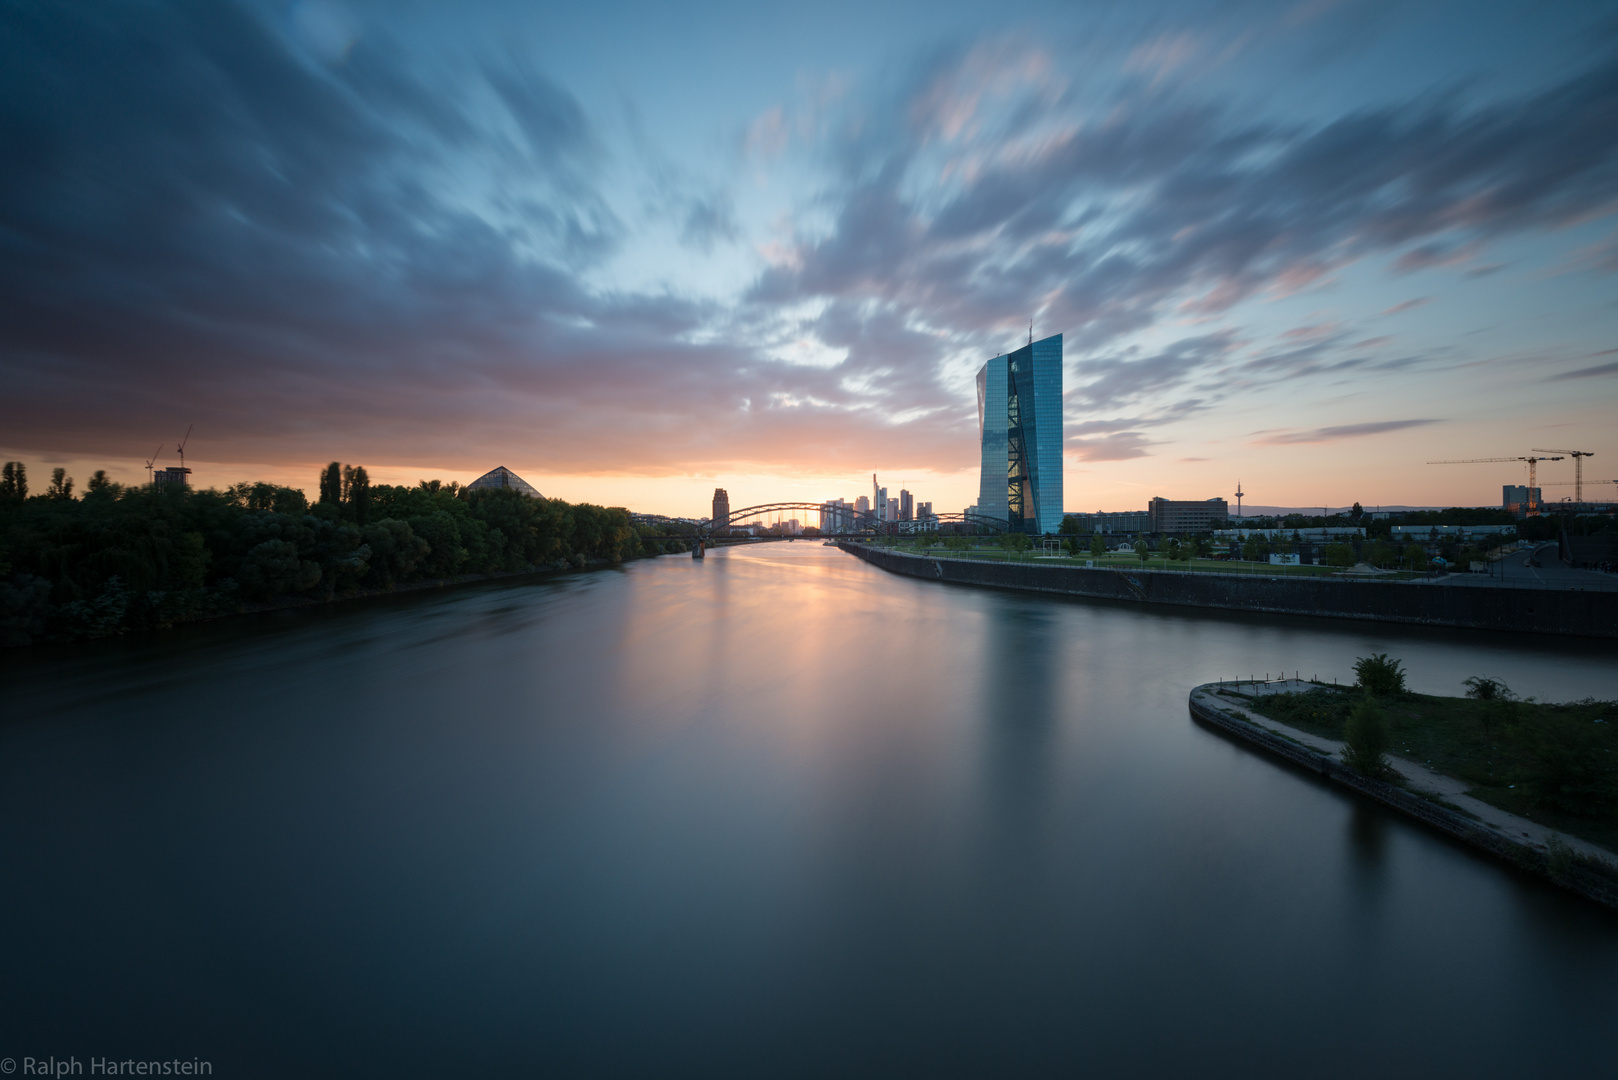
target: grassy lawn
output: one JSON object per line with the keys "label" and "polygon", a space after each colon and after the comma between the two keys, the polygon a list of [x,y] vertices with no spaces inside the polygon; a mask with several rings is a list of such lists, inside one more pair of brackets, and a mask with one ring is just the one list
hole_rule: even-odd
{"label": "grassy lawn", "polygon": [[[1380,700],[1393,731],[1393,753],[1472,784],[1471,795],[1497,807],[1618,851],[1618,702],[1586,701],[1564,704],[1511,701],[1485,701],[1407,693]],[[1346,719],[1359,694],[1322,688],[1303,693],[1261,696],[1247,704],[1258,713],[1310,733],[1341,740]]]}

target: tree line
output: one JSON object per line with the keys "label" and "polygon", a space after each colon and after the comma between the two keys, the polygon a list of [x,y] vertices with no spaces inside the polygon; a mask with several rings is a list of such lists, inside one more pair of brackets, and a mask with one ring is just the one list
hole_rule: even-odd
{"label": "tree line", "polygon": [[425,580],[546,568],[578,568],[685,549],[655,527],[631,525],[628,510],[525,496],[507,489],[468,490],[453,482],[425,479],[416,486],[372,485],[364,468],[334,462],[322,470],[313,506],[301,490],[267,483],[240,483],[222,490],[114,483],[99,469],[78,498],[64,470],[57,468],[46,491],[30,496],[24,464],[9,461],[0,475],[0,643],[12,645],[103,636],[221,615],[286,597],[323,600]]}

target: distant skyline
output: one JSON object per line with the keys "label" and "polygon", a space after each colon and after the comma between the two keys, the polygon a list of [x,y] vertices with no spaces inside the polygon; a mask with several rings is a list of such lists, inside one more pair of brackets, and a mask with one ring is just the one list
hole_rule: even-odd
{"label": "distant skyline", "polygon": [[[669,6],[266,2],[8,5],[0,14],[0,378],[0,454],[27,462],[36,491],[59,463],[83,483],[95,467],[138,483],[146,456],[196,425],[186,457],[202,486],[265,478],[314,490],[318,468],[333,458],[366,466],[375,483],[469,479],[504,464],[547,495],[702,517],[717,486],[734,504],[859,496],[871,471],[953,512],[977,498],[976,370],[1028,336],[1065,335],[1066,510],[1139,510],[1150,497],[1231,499],[1240,477],[1248,505],[1498,505],[1501,485],[1527,481],[1518,465],[1427,466],[1428,460],[1512,456],[1545,446],[1593,450],[1585,482],[1618,478],[1618,17],[1609,4],[1341,3],[850,4]],[[1566,461],[1540,465],[1541,485],[1573,479]]]}

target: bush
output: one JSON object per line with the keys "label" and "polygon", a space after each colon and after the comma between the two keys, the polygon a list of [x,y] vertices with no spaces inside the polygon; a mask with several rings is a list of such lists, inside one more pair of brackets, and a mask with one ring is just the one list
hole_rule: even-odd
{"label": "bush", "polygon": [[1371,695],[1392,696],[1405,692],[1405,674],[1400,660],[1390,660],[1386,654],[1374,654],[1368,657],[1358,658],[1354,666],[1357,677],[1357,685]]}
{"label": "bush", "polygon": [[1391,743],[1391,730],[1385,715],[1371,699],[1365,699],[1355,706],[1345,725],[1345,747],[1342,753],[1343,759],[1349,766],[1368,776],[1379,776],[1390,770],[1385,754]]}
{"label": "bush", "polygon": [[1467,687],[1466,696],[1480,701],[1513,700],[1515,695],[1503,681],[1489,677],[1470,677],[1463,681],[1463,685]]}

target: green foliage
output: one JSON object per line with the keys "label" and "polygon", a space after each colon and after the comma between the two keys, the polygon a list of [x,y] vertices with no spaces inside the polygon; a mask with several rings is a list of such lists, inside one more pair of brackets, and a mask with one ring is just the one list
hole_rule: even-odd
{"label": "green foliage", "polygon": [[1368,657],[1357,658],[1354,668],[1357,678],[1357,685],[1370,694],[1380,696],[1395,696],[1404,692],[1406,675],[1399,660],[1390,660],[1387,654],[1374,654]]}
{"label": "green foliage", "polygon": [[[121,486],[93,481],[82,500],[64,496],[0,499],[0,643],[71,639],[150,628],[237,610],[243,602],[325,599],[363,589],[389,588],[427,578],[617,561],[662,552],[667,542],[630,527],[627,510],[524,497],[504,490],[461,493],[458,484],[414,487],[371,486],[362,467],[338,468],[338,497],[346,475],[346,500],[309,506],[301,491],[269,484],[238,484],[224,491]],[[10,491],[25,490],[25,477],[19,467],[4,475]],[[332,469],[322,475],[329,490]]]}
{"label": "green foliage", "polygon": [[1463,685],[1467,688],[1466,696],[1480,701],[1511,700],[1516,696],[1503,681],[1490,677],[1473,676],[1464,680]]}
{"label": "green foliage", "polygon": [[1148,561],[1150,557],[1150,550],[1146,541],[1142,539],[1135,542],[1134,547],[1135,552],[1140,561],[1144,563]]}
{"label": "green foliage", "polygon": [[1344,726],[1345,747],[1342,754],[1344,762],[1361,773],[1370,776],[1380,776],[1390,770],[1386,755],[1391,743],[1391,729],[1385,713],[1368,697],[1355,705]]}
{"label": "green foliage", "polygon": [[1353,547],[1346,543],[1332,543],[1324,546],[1322,554],[1326,564],[1335,567],[1353,567],[1355,559]]}
{"label": "green foliage", "polygon": [[342,470],[339,462],[334,461],[321,471],[319,482],[319,503],[336,506],[342,502]]}
{"label": "green foliage", "polygon": [[[1618,847],[1618,702],[1587,700],[1562,704],[1547,704],[1496,697],[1492,699],[1407,694],[1374,702],[1388,718],[1393,738],[1388,750],[1471,784],[1470,794],[1505,810],[1530,817],[1609,847]],[[1309,732],[1335,739],[1345,739],[1348,720],[1364,698],[1324,688],[1300,694],[1265,695],[1254,700],[1251,707],[1267,716]]]}
{"label": "green foliage", "polygon": [[1089,548],[1090,554],[1093,558],[1100,559],[1106,554],[1106,545],[1101,535],[1097,534],[1092,536]]}
{"label": "green foliage", "polygon": [[23,501],[27,496],[28,489],[25,464],[21,462],[9,461],[4,464],[3,471],[0,475],[0,497],[8,501]]}
{"label": "green foliage", "polygon": [[71,498],[74,484],[73,478],[67,476],[63,467],[53,468],[51,483],[46,493],[49,498],[64,500]]}

